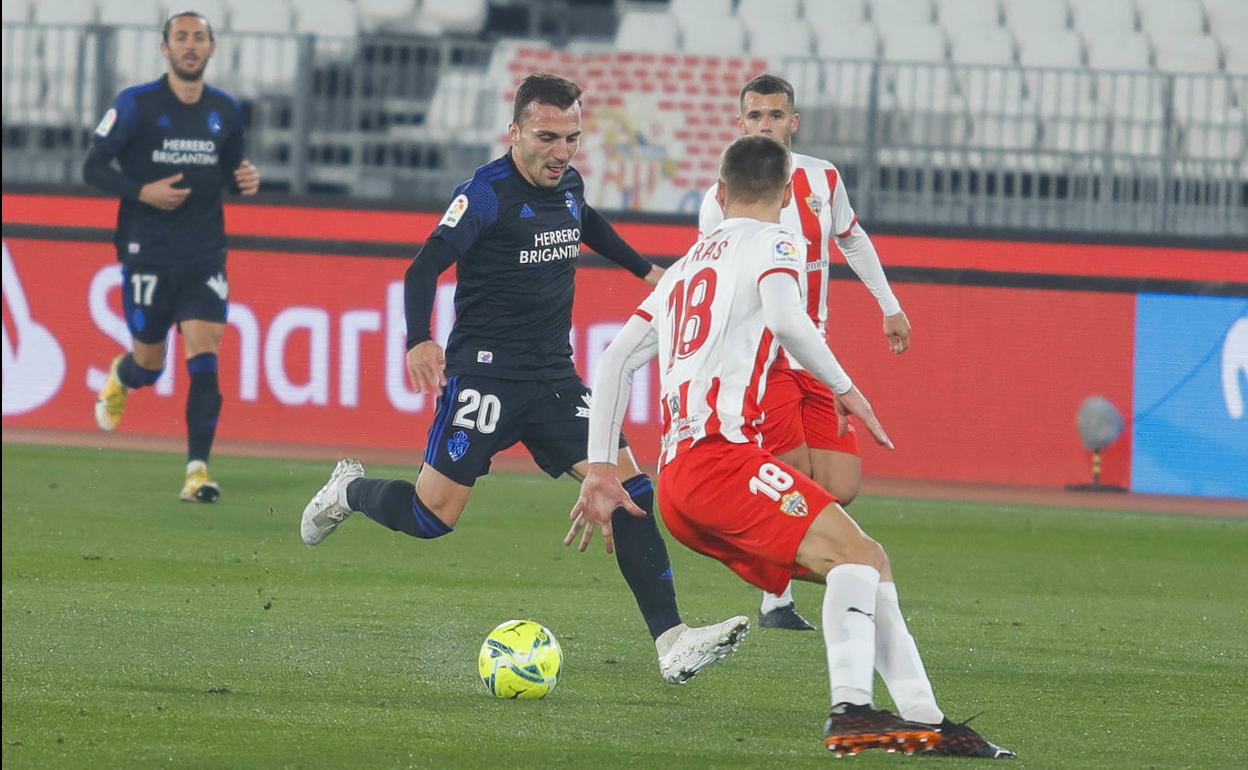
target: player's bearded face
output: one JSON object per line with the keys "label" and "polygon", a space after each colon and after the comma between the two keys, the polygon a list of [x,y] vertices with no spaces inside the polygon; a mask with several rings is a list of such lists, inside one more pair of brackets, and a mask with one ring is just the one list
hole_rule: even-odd
{"label": "player's bearded face", "polygon": [[208,62],[215,49],[208,26],[204,20],[197,17],[182,17],[175,20],[169,32],[169,39],[162,43],[162,51],[175,75],[182,80],[194,81],[202,78]]}
{"label": "player's bearded face", "polygon": [[524,111],[521,123],[513,123],[508,127],[513,146],[513,160],[524,177],[535,186],[552,188],[556,187],[579,148],[582,130],[580,104],[575,104],[565,110],[552,105],[534,102]]}
{"label": "player's bearded face", "polygon": [[742,135],[764,134],[771,137],[791,148],[791,138],[798,128],[799,116],[794,110],[784,93],[770,94],[761,94],[754,92],[747,92],[742,101],[739,125]]}

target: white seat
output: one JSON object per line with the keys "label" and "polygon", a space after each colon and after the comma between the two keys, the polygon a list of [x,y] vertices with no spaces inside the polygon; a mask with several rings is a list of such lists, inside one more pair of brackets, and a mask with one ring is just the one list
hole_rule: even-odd
{"label": "white seat", "polygon": [[372,31],[381,31],[410,23],[416,11],[417,0],[357,0],[360,22],[364,29]]}
{"label": "white seat", "polygon": [[1232,75],[1248,76],[1248,46],[1242,45],[1233,47],[1229,46],[1226,49],[1226,71]]}
{"label": "white seat", "polygon": [[869,103],[871,94],[872,64],[860,61],[832,61],[827,63],[825,71],[824,100],[831,104],[848,107],[865,108]]}
{"label": "white seat", "polygon": [[[742,21],[735,16],[706,17],[700,22],[683,27],[683,50],[689,53],[715,55],[740,55],[746,48],[746,29]],[[621,46],[617,36],[617,45]]]}
{"label": "white seat", "polygon": [[424,0],[418,11],[417,20],[418,25],[425,25],[439,31],[446,31],[470,35],[479,33],[484,26],[488,9],[485,0]]}
{"label": "white seat", "polygon": [[1198,0],[1136,0],[1142,30],[1158,41],[1163,37],[1194,37],[1204,34],[1204,13]]}
{"label": "white seat", "polygon": [[114,3],[106,2],[101,5],[99,11],[99,20],[102,24],[118,26],[141,26],[150,28],[162,24],[165,19],[162,6],[159,0],[129,0],[124,3]]}
{"label": "white seat", "polygon": [[233,0],[230,16],[230,28],[237,32],[290,33],[293,29],[292,9],[286,0],[265,0],[265,2],[256,2],[252,0]]}
{"label": "white seat", "polygon": [[942,62],[946,60],[946,39],[940,28],[930,24],[911,26],[881,27],[883,38],[883,57],[889,61],[926,62]]}
{"label": "white seat", "polygon": [[1034,67],[1083,67],[1083,43],[1078,33],[1068,29],[1055,30],[1045,29],[1034,29],[1028,33],[1015,29],[1019,34],[1019,60],[1022,65]]}
{"label": "white seat", "polygon": [[972,122],[970,140],[972,146],[981,149],[1032,149],[1038,145],[1040,124],[1033,115],[1022,114],[1010,115],[995,114],[975,118]]}
{"label": "white seat", "polygon": [[678,23],[675,17],[669,13],[646,11],[628,11],[623,15],[617,28],[615,42],[618,49],[628,51],[673,51],[679,48],[678,42]]}
{"label": "white seat", "polygon": [[921,26],[931,24],[933,20],[932,8],[929,0],[872,0],[870,4],[871,18],[883,35],[887,38],[892,28]]}
{"label": "white seat", "polygon": [[738,0],[737,14],[751,29],[754,24],[781,21],[795,22],[800,16],[800,9],[799,0]]}
{"label": "white seat", "polygon": [[1102,36],[1087,35],[1087,64],[1090,69],[1099,70],[1140,70],[1149,68],[1151,56],[1149,44],[1145,36],[1139,33],[1121,34],[1109,33]]}
{"label": "white seat", "polygon": [[958,28],[981,28],[1001,25],[1001,10],[996,0],[938,0],[937,5],[938,19],[941,25],[951,33]]}
{"label": "white seat", "polygon": [[1087,36],[1106,37],[1134,32],[1136,28],[1136,16],[1132,0],[1095,0],[1095,2],[1077,2],[1072,5],[1072,19],[1076,28]]}
{"label": "white seat", "polygon": [[967,64],[1012,64],[1014,60],[1015,45],[1014,40],[1008,29],[997,26],[960,26],[949,29],[951,40],[951,60],[956,63]]}
{"label": "white seat", "polygon": [[1207,36],[1201,35],[1187,38],[1176,38],[1168,37],[1156,39],[1156,65],[1158,69],[1166,72],[1213,73],[1219,70],[1219,54],[1217,46],[1213,39]]}
{"label": "white seat", "polygon": [[349,0],[291,0],[296,19],[296,29],[299,32],[333,37],[356,36],[359,26],[359,19],[357,6]]}
{"label": "white seat", "polygon": [[807,0],[804,7],[804,15],[819,38],[824,34],[834,33],[841,28],[861,23],[866,20],[866,3],[862,0]]}
{"label": "white seat", "polygon": [[1074,70],[1032,69],[1024,71],[1025,98],[1042,118],[1091,118],[1099,114],[1099,108],[1095,99],[1093,78],[1086,71]]}
{"label": "white seat", "polygon": [[814,48],[812,31],[803,19],[776,19],[768,21],[756,21],[748,27],[750,54],[758,56],[782,58],[787,57],[807,57],[812,55]]}
{"label": "white seat", "polygon": [[4,0],[0,6],[0,13],[4,21],[11,23],[25,22],[31,20],[32,4],[31,0]]}
{"label": "white seat", "polygon": [[733,6],[732,0],[671,0],[669,11],[679,22],[682,28],[688,28],[691,24],[699,22],[704,18],[732,16]]}
{"label": "white seat", "polygon": [[[477,70],[453,68],[445,68],[439,75],[426,119],[426,125],[437,139],[462,139],[465,133],[478,130],[480,126],[487,125],[491,117],[483,114],[486,92],[493,92],[488,80]],[[495,132],[489,128],[488,133],[492,136]]]}
{"label": "white seat", "polygon": [[1215,31],[1224,25],[1229,24],[1240,26],[1248,24],[1248,4],[1240,0],[1204,0],[1204,6],[1208,16],[1210,30]]}
{"label": "white seat", "polygon": [[1007,25],[1021,38],[1026,34],[1044,31],[1064,29],[1068,27],[1068,7],[1065,0],[1003,0],[1003,10]]}
{"label": "white seat", "polygon": [[1114,118],[1129,121],[1161,121],[1164,113],[1162,81],[1152,73],[1130,72],[1100,72],[1095,77],[1097,102],[1105,113]]}
{"label": "white seat", "polygon": [[834,32],[830,30],[821,34],[816,28],[815,33],[815,45],[816,53],[820,58],[835,59],[876,59],[879,54],[879,41],[876,28],[869,23],[860,21],[852,24],[848,23],[836,28]]}
{"label": "white seat", "polygon": [[95,22],[98,18],[95,0],[60,0],[56,2],[40,2],[33,5],[33,19],[35,23],[55,25],[81,25]]}

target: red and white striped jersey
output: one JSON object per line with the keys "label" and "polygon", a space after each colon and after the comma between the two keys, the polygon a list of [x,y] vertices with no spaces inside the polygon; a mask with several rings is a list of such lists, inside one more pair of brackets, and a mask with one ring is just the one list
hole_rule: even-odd
{"label": "red and white striped jersey", "polygon": [[778,352],[778,342],[765,325],[758,285],[762,278],[774,272],[790,273],[800,284],[803,261],[794,235],[780,225],[744,217],[726,220],[698,242],[666,272],[650,296],[634,312],[649,323],[657,337],[660,376],[663,435],[661,462],[668,463],[683,449],[708,436],[719,435],[734,443],[760,442],[761,406],[768,372]]}
{"label": "red and white striped jersey", "polygon": [[[791,153],[792,163],[793,198],[781,212],[781,225],[792,232],[801,234],[798,245],[805,261],[805,270],[801,287],[808,315],[822,334],[826,334],[828,299],[828,268],[830,250],[834,247],[833,236],[848,236],[857,219],[835,166],[830,162],[797,153]],[[711,232],[723,219],[723,213],[716,199],[716,187],[712,186],[704,196],[699,217],[699,231],[701,235]]]}

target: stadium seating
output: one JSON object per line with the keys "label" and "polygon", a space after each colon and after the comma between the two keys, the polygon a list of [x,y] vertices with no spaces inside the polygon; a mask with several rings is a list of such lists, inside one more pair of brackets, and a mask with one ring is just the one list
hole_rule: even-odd
{"label": "stadium seating", "polygon": [[629,51],[672,51],[679,48],[679,29],[676,17],[670,13],[649,11],[629,11],[622,15],[616,33],[615,44],[618,49]]}
{"label": "stadium seating", "polygon": [[777,18],[769,20],[759,20],[747,26],[750,44],[749,50],[752,55],[777,58],[792,57],[806,57],[812,55],[814,49],[813,32],[803,19],[788,19]]}
{"label": "stadium seating", "polygon": [[99,7],[99,22],[108,25],[130,25],[151,28],[162,24],[165,19],[164,9],[158,0],[129,0],[125,3],[102,3]]}
{"label": "stadium seating", "polygon": [[360,25],[358,6],[350,0],[292,0],[292,5],[295,15],[297,32],[332,37],[340,37],[346,35],[354,37]]}
{"label": "stadium seating", "polygon": [[684,28],[707,18],[721,18],[733,15],[733,0],[671,0],[669,11],[673,14]]}
{"label": "stadium seating", "polygon": [[778,21],[796,24],[798,19],[801,15],[799,0],[738,0],[737,15],[750,27],[756,24],[768,24]]}
{"label": "stadium seating", "polygon": [[98,10],[95,0],[60,0],[56,2],[39,2],[34,4],[33,11],[33,19],[37,24],[54,25],[78,25],[94,23],[98,18]]}
{"label": "stadium seating", "polygon": [[1155,37],[1156,68],[1165,72],[1189,72],[1198,73],[1202,72],[1213,73],[1218,71],[1220,58],[1217,45],[1212,38],[1204,35],[1198,35],[1190,37],[1173,37],[1167,36]]}
{"label": "stadium seating", "polygon": [[1148,69],[1151,65],[1151,51],[1148,39],[1141,33],[1132,33],[1111,32],[1099,35],[1085,33],[1087,44],[1087,66],[1094,70],[1115,70]]}
{"label": "stadium seating", "polygon": [[1132,0],[1096,0],[1096,2],[1076,2],[1071,5],[1073,26],[1086,36],[1110,38],[1114,35],[1136,31],[1136,15]]}
{"label": "stadium seating", "polygon": [[747,43],[746,27],[737,16],[708,16],[697,22],[690,22],[682,25],[683,49],[686,53],[720,55],[738,55],[746,49]]}
{"label": "stadium seating", "polygon": [[969,64],[1013,64],[1015,55],[1015,45],[1013,36],[1008,29],[998,26],[959,26],[947,27],[951,40],[951,60],[956,63]]}
{"label": "stadium seating", "polygon": [[1037,34],[1046,31],[1064,29],[1068,27],[1068,7],[1065,0],[1003,0],[1002,4],[1007,25],[1019,36]]}
{"label": "stadium seating", "polygon": [[485,23],[487,8],[485,0],[423,0],[418,10],[416,22],[418,31],[437,34],[448,32],[460,34],[478,34]]}
{"label": "stadium seating", "polygon": [[417,7],[417,0],[357,0],[360,20],[364,30],[373,31],[402,30],[413,21]]}
{"label": "stadium seating", "polygon": [[932,23],[933,13],[929,0],[871,0],[870,5],[872,20],[887,40],[891,28],[901,28],[916,27]]}
{"label": "stadium seating", "polygon": [[1137,7],[1142,30],[1158,41],[1163,37],[1194,37],[1202,35],[1205,31],[1204,14],[1198,0],[1137,0]]}
{"label": "stadium seating", "polygon": [[876,59],[879,54],[879,39],[877,29],[870,22],[857,21],[852,23],[844,23],[837,26],[834,32],[820,32],[815,28],[816,53],[819,57],[831,59]]}
{"label": "stadium seating", "polygon": [[1001,21],[1000,9],[996,0],[938,0],[937,5],[938,22],[950,33],[959,28],[981,28],[999,26]]}
{"label": "stadium seating", "polygon": [[852,27],[866,21],[866,5],[863,0],[822,0],[813,3],[808,0],[803,9],[804,15],[819,39],[826,34],[839,34],[839,30],[846,27]]}
{"label": "stadium seating", "polygon": [[12,23],[30,21],[32,12],[32,4],[31,0],[3,0],[3,3],[0,7],[0,12],[4,21]]}

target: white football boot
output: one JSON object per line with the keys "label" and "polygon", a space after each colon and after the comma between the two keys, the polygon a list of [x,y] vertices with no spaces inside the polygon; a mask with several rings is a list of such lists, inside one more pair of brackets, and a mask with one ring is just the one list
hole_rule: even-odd
{"label": "white football boot", "polygon": [[733,654],[749,630],[749,620],[744,616],[735,616],[723,622],[708,626],[671,629],[664,634],[676,634],[675,640],[669,642],[661,636],[655,646],[661,651],[663,646],[667,646],[666,652],[660,652],[659,665],[664,680],[673,684],[683,684],[706,667]]}
{"label": "white football boot", "polygon": [[304,542],[309,545],[316,545],[334,531],[352,512],[347,503],[346,490],[350,482],[365,475],[364,469],[360,463],[353,459],[342,459],[337,464],[327,482],[305,507],[301,522],[301,535]]}

